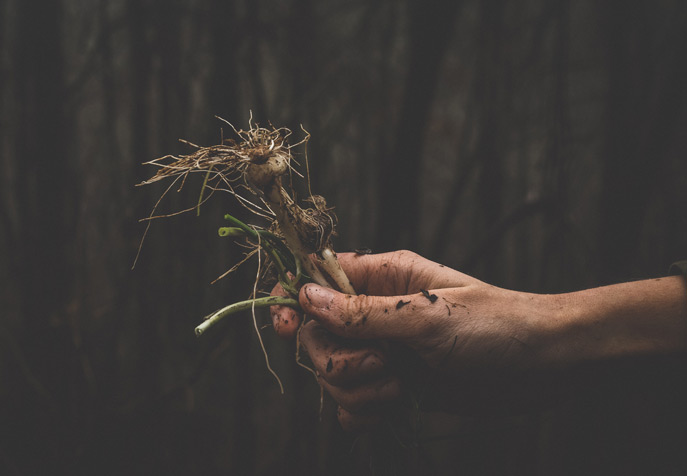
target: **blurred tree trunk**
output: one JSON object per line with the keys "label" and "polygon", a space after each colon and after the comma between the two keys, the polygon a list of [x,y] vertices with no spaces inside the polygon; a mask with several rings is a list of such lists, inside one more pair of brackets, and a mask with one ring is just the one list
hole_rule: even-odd
{"label": "blurred tree trunk", "polygon": [[418,217],[420,212],[419,181],[423,148],[429,112],[434,96],[438,75],[454,26],[460,2],[427,2],[412,0],[410,4],[409,61],[405,81],[405,90],[391,148],[382,158],[379,165],[378,199],[379,203],[376,247],[379,251],[403,247],[416,249],[418,242]]}
{"label": "blurred tree trunk", "polygon": [[[130,154],[135,164],[141,164],[152,157],[151,138],[153,131],[150,126],[153,112],[151,106],[152,57],[149,39],[152,35],[151,26],[151,3],[147,1],[129,0],[126,5],[126,13],[129,19],[131,91],[132,98],[131,111],[129,111],[132,149]],[[128,323],[120,328],[122,342],[132,345],[136,358],[131,361],[139,364],[123,369],[127,373],[132,372],[132,392],[140,392],[148,398],[153,398],[158,387],[158,367],[160,352],[159,336],[156,330],[156,319],[146,319],[139,316],[153,316],[159,313],[156,304],[165,302],[163,295],[149,296],[161,290],[159,286],[152,289],[140,284],[153,281],[155,272],[149,264],[137,270],[137,281],[128,281],[125,293],[129,296],[136,296],[137,307],[132,315],[127,318]],[[135,213],[139,218],[149,215],[149,205],[139,201],[139,206]],[[142,167],[137,167],[136,184],[148,178]],[[157,249],[161,253],[165,253],[165,249]]]}
{"label": "blurred tree trunk", "polygon": [[551,63],[553,69],[550,90],[551,103],[549,115],[550,121],[546,136],[546,153],[544,173],[544,182],[541,199],[545,202],[543,218],[546,229],[541,263],[542,269],[540,276],[547,276],[550,271],[556,269],[567,269],[571,271],[562,275],[566,283],[539,283],[541,289],[551,292],[570,284],[574,261],[570,256],[573,250],[567,237],[570,233],[569,200],[568,194],[569,170],[569,90],[568,86],[570,45],[569,31],[570,15],[570,3],[566,0],[555,3],[554,18],[555,24]]}
{"label": "blurred tree trunk", "polygon": [[[61,1],[46,2],[39,9],[29,2],[16,2],[17,17],[14,58],[15,94],[18,103],[16,149],[12,151],[16,180],[17,228],[13,234],[18,238],[11,253],[14,264],[14,278],[20,282],[21,300],[21,331],[18,343],[37,379],[50,395],[54,406],[41,405],[40,410],[26,414],[21,428],[5,429],[11,433],[25,431],[50,434],[35,442],[40,446],[34,450],[61,464],[65,461],[74,436],[78,434],[78,420],[73,419],[78,410],[70,406],[72,391],[76,391],[72,363],[72,335],[66,309],[71,303],[74,267],[73,232],[81,185],[77,180],[69,145],[72,138],[72,118],[66,109],[62,24],[63,10]],[[36,396],[30,394],[22,396],[29,402],[35,401]],[[57,414],[58,408],[72,411]],[[49,361],[42,360],[48,354]]]}
{"label": "blurred tree trunk", "polygon": [[[481,4],[480,19],[481,23],[479,45],[478,63],[482,63],[478,70],[484,72],[484,77],[478,79],[476,94],[482,111],[482,116],[476,153],[481,165],[478,181],[478,196],[481,207],[477,216],[475,228],[485,235],[501,216],[503,207],[503,194],[504,152],[499,146],[503,144],[502,117],[506,110],[504,97],[508,94],[509,71],[507,59],[502,56],[502,44],[504,4],[500,0]],[[495,274],[498,270],[502,254],[499,248],[494,247],[488,252],[481,255],[484,276],[497,280]]]}
{"label": "blurred tree trunk", "polygon": [[[233,444],[224,450],[229,453],[232,472],[243,474],[252,474],[257,463],[256,458],[257,428],[255,422],[256,392],[260,392],[253,383],[255,375],[266,372],[263,362],[247,360],[253,354],[254,332],[249,316],[241,316],[232,326],[231,344],[228,359],[234,368],[233,383],[230,395],[231,401],[225,404],[235,407],[235,425],[230,431]],[[215,60],[213,66],[214,73],[209,90],[211,95],[208,99],[210,106],[217,109],[218,115],[234,123],[238,117],[244,117],[247,111],[239,110],[246,105],[240,101],[239,63],[238,53],[241,49],[239,45],[246,45],[246,37],[251,29],[248,25],[257,26],[258,5],[247,2],[249,21],[244,24],[238,16],[236,5],[232,1],[216,4],[208,13],[210,18],[212,45]],[[245,291],[254,278],[251,266],[240,269],[231,279],[244,283],[239,287]],[[254,78],[259,75],[258,68],[259,57],[251,58],[251,74]],[[256,107],[254,113],[258,118],[264,118],[266,106],[262,100]],[[258,38],[254,37],[249,40],[251,50],[257,46]],[[251,219],[240,210],[236,216],[246,220]],[[258,90],[257,95],[261,97],[261,83],[255,85]],[[225,138],[232,137],[233,132],[226,130]],[[222,256],[229,264],[236,254],[232,257]]]}
{"label": "blurred tree trunk", "polygon": [[242,42],[244,45],[245,53],[242,58],[247,70],[250,88],[253,93],[251,98],[252,102],[251,107],[254,119],[264,125],[269,119],[269,113],[267,101],[265,97],[263,71],[261,62],[262,56],[260,49],[261,43],[263,36],[260,32],[264,31],[264,27],[261,23],[262,19],[260,9],[260,0],[245,0],[246,15],[244,33],[246,37]]}
{"label": "blurred tree trunk", "polygon": [[[18,2],[19,20],[16,45],[18,95],[22,103],[18,119],[21,126],[15,158],[17,162],[17,178],[24,184],[17,187],[19,214],[19,235],[23,238],[17,243],[21,265],[18,269],[24,285],[24,311],[30,318],[27,322],[30,330],[37,330],[47,325],[50,320],[62,314],[69,290],[64,275],[69,275],[72,268],[70,252],[71,234],[74,224],[76,197],[79,186],[71,169],[72,163],[68,149],[71,131],[71,122],[67,115],[64,102],[59,100],[65,95],[61,29],[62,7],[60,2],[51,2],[40,9],[35,9],[24,2]],[[51,197],[42,201],[37,197]]]}
{"label": "blurred tree trunk", "polygon": [[637,255],[643,222],[660,173],[666,162],[666,152],[675,139],[676,127],[681,123],[679,114],[684,114],[684,95],[685,74],[675,70],[685,52],[684,36],[680,34],[674,41],[663,36],[682,23],[672,21],[684,18],[684,2],[672,3],[672,14],[662,30],[651,29],[649,25],[656,20],[656,11],[645,2],[629,2],[607,2],[599,4],[606,31],[608,70],[607,137],[602,175],[602,182],[600,238],[601,256],[607,272],[604,281],[615,281],[636,273],[641,266],[641,256]]}
{"label": "blurred tree trunk", "polygon": [[230,121],[234,121],[236,117],[242,117],[238,100],[239,83],[238,76],[238,65],[236,56],[237,46],[240,42],[243,26],[236,21],[237,12],[233,2],[225,1],[214,5],[214,7],[204,12],[203,22],[207,21],[210,25],[212,57],[216,59],[211,65],[213,72],[207,89],[212,95],[208,98],[217,115]]}

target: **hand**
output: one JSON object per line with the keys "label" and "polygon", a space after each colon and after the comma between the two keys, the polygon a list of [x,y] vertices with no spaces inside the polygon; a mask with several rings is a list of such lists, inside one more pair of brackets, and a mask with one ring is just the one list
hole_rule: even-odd
{"label": "hand", "polygon": [[[530,305],[538,296],[513,292],[493,287],[469,276],[406,251],[374,255],[339,254],[340,263],[358,292],[365,293],[358,296],[346,295],[312,284],[302,287],[299,298],[301,305],[314,320],[305,325],[300,339],[317,370],[321,384],[341,405],[339,417],[343,426],[349,428],[367,425],[376,421],[375,409],[401,395],[401,383],[422,387],[414,389],[423,393],[423,407],[455,412],[472,410],[487,403],[485,395],[493,395],[499,385],[507,386],[534,364],[538,338]],[[272,314],[275,329],[282,337],[294,337],[301,318],[290,308],[273,307]],[[402,349],[417,356],[424,366],[409,373]],[[392,341],[402,347],[385,348],[382,341]],[[284,293],[277,288],[274,293]],[[488,406],[500,404],[495,401]]]}
{"label": "hand", "polygon": [[[301,341],[311,357],[322,384],[341,406],[339,418],[345,429],[364,427],[378,420],[377,411],[399,396],[402,387],[421,397],[421,409],[435,409],[455,413],[512,412],[539,406],[544,402],[568,393],[581,383],[564,370],[619,357],[684,353],[687,346],[687,288],[684,278],[677,276],[620,284],[559,295],[530,294],[500,289],[406,251],[375,255],[341,254],[338,259],[357,291],[369,295],[350,296],[311,284],[304,286],[299,295],[300,304],[312,320],[303,327]],[[291,309],[273,308],[273,321],[278,333],[286,338],[294,336],[301,319]]]}

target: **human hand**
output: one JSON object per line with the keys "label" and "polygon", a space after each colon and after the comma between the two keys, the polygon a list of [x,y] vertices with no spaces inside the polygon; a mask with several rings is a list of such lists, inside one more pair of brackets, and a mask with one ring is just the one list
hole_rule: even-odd
{"label": "human hand", "polygon": [[[538,367],[537,352],[540,336],[539,320],[544,314],[543,297],[500,289],[407,251],[374,255],[339,254],[340,263],[360,295],[351,296],[312,284],[304,285],[299,296],[300,305],[312,319],[302,329],[301,342],[312,360],[322,385],[340,405],[339,418],[345,429],[366,426],[378,420],[377,409],[400,395],[402,386],[414,388],[422,397],[422,407],[452,412],[490,411],[497,407],[503,409],[516,400],[529,399],[530,387],[513,389],[528,380],[524,376]],[[275,307],[271,310],[275,328],[282,337],[294,337],[301,318],[292,309]],[[410,372],[403,358],[403,352],[419,357],[423,367]],[[389,349],[382,342],[397,343]]]}

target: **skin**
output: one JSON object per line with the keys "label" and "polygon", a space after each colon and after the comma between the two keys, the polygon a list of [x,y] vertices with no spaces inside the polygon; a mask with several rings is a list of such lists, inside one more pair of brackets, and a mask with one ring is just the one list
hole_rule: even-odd
{"label": "skin", "polygon": [[[620,284],[558,295],[532,294],[497,288],[406,250],[376,255],[339,254],[340,263],[360,295],[347,295],[310,283],[301,288],[298,301],[309,317],[301,332],[301,343],[308,353],[319,376],[320,383],[339,404],[338,418],[344,429],[356,431],[377,425],[386,410],[409,396],[424,409],[466,414],[517,412],[560,398],[579,384],[570,370],[620,358],[684,353],[687,346],[687,282],[678,276]],[[294,338],[302,319],[291,308],[273,307],[271,311],[275,331],[284,338]],[[278,286],[272,294],[284,294]]]}

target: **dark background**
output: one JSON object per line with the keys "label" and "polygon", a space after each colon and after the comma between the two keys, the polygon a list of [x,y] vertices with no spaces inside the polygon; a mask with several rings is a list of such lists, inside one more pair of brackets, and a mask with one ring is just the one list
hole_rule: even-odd
{"label": "dark background", "polygon": [[[687,68],[687,1],[326,1],[0,0],[0,419],[0,473],[10,475],[57,474],[422,474],[685,474],[687,446],[683,363],[676,361],[644,362],[606,371],[599,383],[548,409],[517,417],[460,418],[428,415],[422,451],[396,449],[392,456],[373,457],[382,437],[355,438],[340,431],[329,398],[319,422],[319,390],[311,375],[294,364],[295,343],[276,340],[270,329],[262,330],[270,356],[287,389],[283,397],[265,367],[249,317],[245,315],[198,341],[192,329],[207,312],[250,294],[254,271],[251,267],[212,286],[210,282],[240,258],[241,250],[215,235],[223,213],[238,210],[232,197],[216,195],[201,212],[154,222],[135,271],[130,268],[145,226],[137,219],[147,216],[165,186],[133,187],[155,172],[140,163],[167,154],[189,152],[178,138],[205,145],[217,143],[224,125],[213,114],[246,128],[250,109],[258,123],[307,129],[313,136],[308,149],[313,189],[335,204],[340,224],[337,250],[408,248],[496,285],[531,292],[564,292],[612,282],[665,275],[671,262],[687,256]],[[169,213],[197,203],[199,182],[167,196],[160,209]]]}

